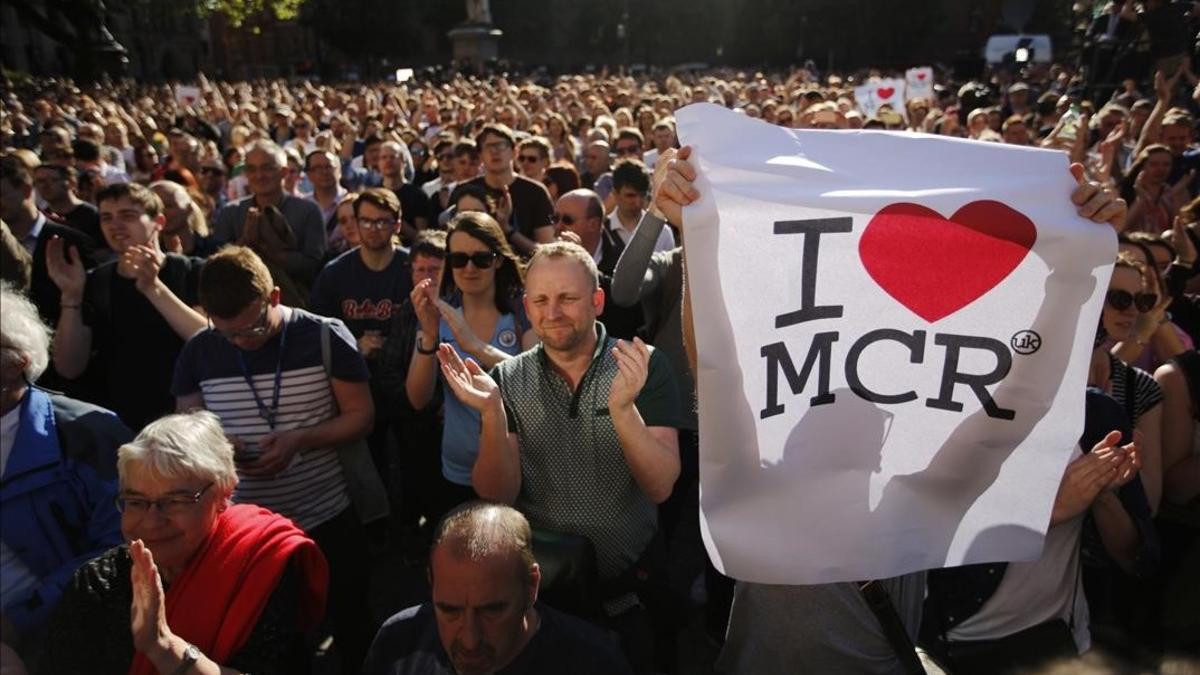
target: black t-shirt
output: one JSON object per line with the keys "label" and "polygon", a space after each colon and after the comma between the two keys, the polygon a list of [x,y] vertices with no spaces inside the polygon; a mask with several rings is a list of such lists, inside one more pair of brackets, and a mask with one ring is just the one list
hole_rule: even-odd
{"label": "black t-shirt", "polygon": [[[622,675],[632,672],[614,641],[598,628],[579,619],[539,604],[540,626],[526,646],[508,666],[496,671],[496,675],[532,675],[570,673],[574,675]],[[426,603],[405,610],[389,619],[378,632],[371,646],[362,672],[366,675],[456,675],[439,637],[432,605]]]}
{"label": "black t-shirt", "polygon": [[391,323],[393,312],[408,299],[412,289],[412,277],[409,257],[403,250],[397,249],[389,266],[383,270],[376,272],[367,267],[363,261],[358,247],[344,253],[328,263],[318,276],[312,289],[309,310],[316,314],[341,319],[357,339],[368,330],[376,330],[386,335]]}
{"label": "black t-shirt", "polygon": [[[516,174],[514,182],[509,187],[513,210],[510,223],[515,229],[528,238],[534,239],[536,230],[543,227],[552,226],[551,219],[554,207],[545,185]],[[472,180],[470,184],[481,186],[496,200],[502,199],[503,191],[491,188],[482,176]]]}
{"label": "black t-shirt", "polygon": [[431,207],[427,195],[416,185],[409,183],[405,183],[397,189],[393,190],[399,199],[401,206],[401,220],[411,226],[415,227],[414,217],[422,217],[428,221]]}
{"label": "black t-shirt", "polygon": [[[184,342],[135,285],[134,281],[117,274],[117,262],[113,261],[98,267],[89,274],[85,291],[83,320],[93,331],[93,354],[90,360],[90,368],[99,368],[103,380],[100,404],[113,410],[131,428],[136,430],[174,409],[174,400],[169,390],[176,359],[182,349]],[[198,273],[203,261],[168,253],[159,277],[170,290],[189,306],[197,304]]]}

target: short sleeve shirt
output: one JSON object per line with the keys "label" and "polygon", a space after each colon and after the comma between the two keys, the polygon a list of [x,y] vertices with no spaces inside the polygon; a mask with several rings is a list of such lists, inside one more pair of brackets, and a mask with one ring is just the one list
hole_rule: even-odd
{"label": "short sleeve shirt", "polygon": [[366,266],[357,247],[344,253],[327,264],[318,276],[311,293],[310,308],[314,313],[342,320],[355,337],[360,337],[368,330],[386,332],[390,325],[393,311],[406,301],[412,289],[412,276],[408,255],[402,250],[397,249],[391,262],[383,271],[374,271]]}
{"label": "short sleeve shirt", "polygon": [[[521,485],[516,504],[534,526],[588,536],[596,550],[600,578],[613,580],[638,560],[656,531],[656,506],[641,490],[629,468],[608,410],[608,395],[618,369],[611,350],[615,342],[597,322],[598,343],[590,367],[575,391],[552,369],[542,344],[494,367],[491,375],[498,382],[508,418],[509,430],[520,438]],[[647,427],[679,427],[679,396],[666,357],[652,348],[647,380],[635,404]]]}
{"label": "short sleeve shirt", "polygon": [[[446,479],[459,485],[470,486],[473,467],[478,456],[481,421],[479,413],[460,401],[448,386],[445,391],[444,406],[445,423],[442,439],[442,472]],[[493,333],[488,340],[489,345],[509,355],[519,354],[522,348],[521,338],[529,326],[523,315],[519,317],[512,313],[500,315]],[[449,344],[464,361],[469,356],[458,342],[446,321],[442,319],[439,324],[439,342]]]}
{"label": "short sleeve shirt", "polygon": [[[260,455],[259,440],[273,429],[257,403],[273,407],[276,371],[280,374],[279,401],[273,427],[278,432],[311,427],[335,417],[336,404],[325,369],[319,337],[323,318],[295,308],[286,308],[285,330],[255,351],[242,351],[211,328],[189,339],[178,359],[171,389],[176,397],[202,392],[205,408],[218,415],[226,433],[242,440],[250,460]],[[336,447],[302,450],[288,467],[274,476],[252,476],[239,472],[240,482],[234,494],[235,501],[261,505],[293,520],[307,531],[335,517],[350,505]],[[365,382],[368,378],[367,368],[348,329],[339,321],[331,320],[331,377],[342,381]]]}

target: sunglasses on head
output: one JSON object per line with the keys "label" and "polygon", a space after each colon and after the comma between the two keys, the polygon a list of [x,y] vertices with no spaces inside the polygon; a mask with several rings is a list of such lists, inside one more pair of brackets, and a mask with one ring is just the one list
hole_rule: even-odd
{"label": "sunglasses on head", "polygon": [[1158,296],[1153,293],[1143,293],[1133,294],[1128,291],[1117,289],[1107,291],[1106,300],[1107,304],[1117,311],[1123,311],[1127,309],[1132,305],[1141,313],[1149,312],[1158,303]]}
{"label": "sunglasses on head", "polygon": [[489,252],[478,252],[473,254],[469,254],[462,252],[455,252],[447,255],[446,259],[449,265],[455,269],[461,269],[466,267],[469,262],[479,269],[490,268],[494,263],[497,257],[495,253]]}
{"label": "sunglasses on head", "polygon": [[576,222],[576,218],[567,214],[556,213],[551,216],[551,223],[556,224],[561,223],[567,226],[571,226]]}

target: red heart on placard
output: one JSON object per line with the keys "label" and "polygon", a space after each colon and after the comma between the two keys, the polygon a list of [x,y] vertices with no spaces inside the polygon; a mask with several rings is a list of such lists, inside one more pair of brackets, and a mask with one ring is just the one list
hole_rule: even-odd
{"label": "red heart on placard", "polygon": [[917,74],[917,78],[922,81],[926,79],[927,75],[927,73],[921,72]]}
{"label": "red heart on placard", "polygon": [[189,95],[184,97],[185,98],[185,102],[189,104],[193,103],[196,99],[192,96]]}
{"label": "red heart on placard", "polygon": [[887,99],[891,97],[894,93],[895,89],[891,87],[885,87],[877,89],[877,94],[883,99]]}
{"label": "red heart on placard", "polygon": [[956,312],[985,294],[1005,279],[1022,261],[1037,239],[1036,227],[1028,217],[1003,203],[991,200],[981,200],[965,204],[948,219],[931,209],[914,203],[894,203],[878,211],[868,224],[859,242],[859,255],[866,271],[879,286],[901,304],[931,323]]}

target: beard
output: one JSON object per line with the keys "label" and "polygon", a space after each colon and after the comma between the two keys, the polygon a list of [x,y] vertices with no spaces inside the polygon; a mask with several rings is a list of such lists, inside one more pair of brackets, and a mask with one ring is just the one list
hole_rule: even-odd
{"label": "beard", "polygon": [[544,345],[556,351],[565,352],[571,351],[586,341],[588,334],[588,328],[581,329],[569,322],[554,322],[539,324],[538,336]]}

